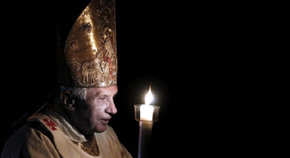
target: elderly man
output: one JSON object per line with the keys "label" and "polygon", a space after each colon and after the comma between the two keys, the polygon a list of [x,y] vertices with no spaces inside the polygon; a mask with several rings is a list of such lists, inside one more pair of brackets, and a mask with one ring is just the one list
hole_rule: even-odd
{"label": "elderly man", "polygon": [[30,117],[23,126],[14,133],[7,142],[2,153],[2,158],[84,158],[131,158],[131,155],[119,141],[113,129],[108,124],[112,116],[117,113],[113,98],[118,93],[117,82],[117,65],[116,42],[115,2],[111,0],[92,0],[85,8],[75,21],[67,36],[65,45],[62,52],[59,56],[62,57],[58,74],[59,88],[54,95],[53,99],[49,102],[41,109]]}

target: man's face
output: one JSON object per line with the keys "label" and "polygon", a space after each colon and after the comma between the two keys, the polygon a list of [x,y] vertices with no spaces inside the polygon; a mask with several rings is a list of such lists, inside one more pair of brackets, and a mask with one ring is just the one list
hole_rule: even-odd
{"label": "man's face", "polygon": [[111,87],[99,88],[88,88],[87,90],[86,99],[85,103],[82,103],[82,105],[78,105],[79,107],[80,108],[76,108],[77,114],[77,118],[76,126],[77,126],[82,129],[81,130],[87,134],[91,133],[96,132],[100,133],[105,131],[107,127],[107,125],[112,116],[113,115],[117,113],[117,110],[115,106],[113,98],[117,94],[118,88],[117,90],[117,86],[109,86]]}

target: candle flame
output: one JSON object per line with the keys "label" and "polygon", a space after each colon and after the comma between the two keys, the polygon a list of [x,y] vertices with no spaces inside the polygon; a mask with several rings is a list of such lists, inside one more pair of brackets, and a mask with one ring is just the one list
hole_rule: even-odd
{"label": "candle flame", "polygon": [[154,107],[151,105],[150,105],[152,102],[154,98],[152,93],[151,91],[151,87],[149,87],[149,91],[148,92],[145,96],[145,105],[142,105],[140,108],[140,120],[143,120],[152,121],[153,117]]}
{"label": "candle flame", "polygon": [[150,105],[152,102],[154,98],[152,93],[151,90],[151,85],[148,92],[145,96],[145,105]]}

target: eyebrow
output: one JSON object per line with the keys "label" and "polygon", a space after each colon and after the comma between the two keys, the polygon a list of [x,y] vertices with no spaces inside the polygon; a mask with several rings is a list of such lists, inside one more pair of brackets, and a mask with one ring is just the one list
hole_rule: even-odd
{"label": "eyebrow", "polygon": [[[102,91],[99,91],[94,95],[99,96],[104,96],[109,97],[110,95],[111,94],[102,93]],[[118,90],[117,92],[112,94],[113,97],[117,95],[118,94]]]}

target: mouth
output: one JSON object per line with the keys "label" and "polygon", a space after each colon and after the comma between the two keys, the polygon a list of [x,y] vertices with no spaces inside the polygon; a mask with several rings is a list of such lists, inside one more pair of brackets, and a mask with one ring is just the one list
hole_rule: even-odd
{"label": "mouth", "polygon": [[107,125],[108,124],[110,119],[101,119],[101,121],[100,121],[103,125]]}

